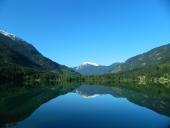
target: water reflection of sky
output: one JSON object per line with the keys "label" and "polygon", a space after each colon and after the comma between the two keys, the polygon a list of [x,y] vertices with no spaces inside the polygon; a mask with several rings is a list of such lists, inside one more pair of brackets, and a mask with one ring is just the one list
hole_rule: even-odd
{"label": "water reflection of sky", "polygon": [[78,94],[74,93],[68,93],[68,94],[55,98],[39,107],[32,115],[23,121],[19,122],[16,128],[28,127],[45,128],[49,127],[54,128],[58,127],[63,128],[92,128],[96,127],[101,128],[109,128],[118,127],[125,128],[129,127],[144,128],[167,128],[170,123],[170,118],[159,114],[149,109],[142,107],[130,102],[124,98],[116,98],[109,94],[98,96],[94,98],[85,98]]}

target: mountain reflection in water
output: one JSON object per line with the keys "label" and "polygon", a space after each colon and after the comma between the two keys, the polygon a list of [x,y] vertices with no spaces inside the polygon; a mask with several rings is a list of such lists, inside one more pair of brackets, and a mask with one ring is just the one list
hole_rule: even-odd
{"label": "mountain reflection in water", "polygon": [[59,86],[51,88],[17,89],[14,90],[0,93],[1,98],[0,99],[0,127],[7,127],[21,128],[25,127],[46,128],[46,127],[51,128],[59,127],[62,128],[92,128],[96,127],[100,128],[127,127],[137,127],[141,128],[145,127],[154,128],[167,128],[170,123],[170,101],[168,98],[155,96],[141,93],[131,90],[125,88],[115,87],[110,87],[98,85],[82,85],[78,87],[76,86]]}

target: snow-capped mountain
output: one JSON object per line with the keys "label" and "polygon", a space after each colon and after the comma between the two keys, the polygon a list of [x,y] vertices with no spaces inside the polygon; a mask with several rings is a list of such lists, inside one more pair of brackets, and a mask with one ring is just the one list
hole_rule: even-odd
{"label": "snow-capped mountain", "polygon": [[92,67],[90,66],[95,67],[101,66],[98,64],[93,62],[87,61],[86,61],[84,62],[78,66],[74,68],[76,71],[80,70],[86,67],[87,68],[88,67]]}
{"label": "snow-capped mountain", "polygon": [[12,38],[10,39],[15,40],[17,38],[14,34],[6,32],[7,31],[0,30],[0,33],[6,36]]}
{"label": "snow-capped mountain", "polygon": [[88,62],[84,62],[83,61],[82,66],[88,65],[99,66],[100,66],[100,65],[93,62],[87,61]]}
{"label": "snow-capped mountain", "polygon": [[18,67],[23,66],[21,67],[31,68],[37,70],[47,70],[55,72],[68,72],[68,74],[74,74],[74,71],[73,73],[72,69],[65,67],[67,66],[61,65],[59,64],[42,55],[33,45],[16,36],[13,34],[0,30],[0,50],[1,48],[0,55],[0,59],[2,64],[7,64],[14,65]]}
{"label": "snow-capped mountain", "polygon": [[19,37],[13,34],[0,29],[0,33],[7,37],[8,37],[14,41],[21,41],[26,42],[26,41]]}
{"label": "snow-capped mountain", "polygon": [[119,65],[119,63],[117,63],[107,66],[97,64],[93,62],[91,62],[87,61],[89,62],[84,62],[79,66],[74,68],[74,70],[78,72],[83,75],[98,75],[111,72],[115,67]]}

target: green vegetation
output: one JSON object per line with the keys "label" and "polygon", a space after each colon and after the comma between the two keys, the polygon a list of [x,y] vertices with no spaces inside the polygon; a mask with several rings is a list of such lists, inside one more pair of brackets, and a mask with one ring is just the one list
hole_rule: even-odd
{"label": "green vegetation", "polygon": [[54,72],[42,70],[38,70],[30,68],[20,66],[12,64],[0,64],[0,84],[3,85],[4,85],[4,83],[12,84],[13,83],[23,84],[27,83],[59,83],[57,84],[65,83],[74,82],[78,82],[82,79],[81,78],[80,74],[72,72],[74,73],[70,74],[72,73],[68,74],[67,72]]}
{"label": "green vegetation", "polygon": [[100,83],[123,83],[134,82],[138,84],[142,84],[157,83],[162,84],[168,88],[170,84],[170,44],[159,47],[152,50],[143,54],[133,57],[129,59],[124,63],[119,63],[111,67],[114,69],[109,73],[101,75],[97,75],[87,76],[82,77],[79,73],[75,72],[74,70],[67,67],[59,64],[45,57],[35,49],[32,45],[21,39],[16,37],[11,37],[4,35],[0,33],[0,74],[0,84],[4,86],[4,83],[27,83],[25,84],[34,83],[53,83],[58,84],[72,82]]}
{"label": "green vegetation", "polygon": [[36,50],[32,45],[21,39],[16,37],[11,37],[4,35],[0,33],[0,62],[0,84],[3,85],[6,83],[10,84],[11,83],[28,83],[33,82],[44,83],[49,83],[53,82],[58,83],[72,82],[76,81],[80,81],[81,77],[80,74],[75,72],[71,69],[65,66],[59,64],[45,57]]}
{"label": "green vegetation", "polygon": [[114,70],[113,68],[112,73],[103,74],[103,75],[92,76],[88,76],[84,77],[85,81],[86,81],[89,83],[93,82],[102,83],[129,83],[144,84],[142,85],[153,83],[157,84],[161,84],[169,88],[170,88],[170,44],[168,44],[154,49],[150,51],[140,55],[138,55],[127,60],[126,62],[119,65]]}
{"label": "green vegetation", "polygon": [[170,44],[166,44],[168,45],[164,45],[153,49],[147,52],[133,57],[128,59],[128,60],[124,62],[126,63],[122,63],[120,64],[112,70],[112,73],[123,72],[136,69],[139,68],[144,68],[151,65],[158,65],[163,62],[166,61],[170,60]]}
{"label": "green vegetation", "polygon": [[124,72],[115,73],[109,74],[100,75],[96,76],[90,76],[84,77],[85,81],[90,82],[88,83],[95,81],[93,82],[104,83],[129,83],[144,84],[142,85],[153,83],[157,84],[161,84],[167,87],[170,87],[170,63],[168,62],[162,62],[164,63],[154,65],[146,66],[142,68],[139,68]]}

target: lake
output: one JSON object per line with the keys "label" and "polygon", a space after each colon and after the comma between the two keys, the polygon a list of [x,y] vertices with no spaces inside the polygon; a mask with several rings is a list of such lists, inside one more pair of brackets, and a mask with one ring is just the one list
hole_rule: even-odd
{"label": "lake", "polygon": [[36,88],[25,88],[15,89],[6,91],[1,89],[0,97],[0,127],[5,128],[71,128],[170,128],[170,99],[164,96],[160,95],[155,95],[125,88],[119,87],[114,86],[114,87],[99,85],[92,85],[70,86],[67,85],[63,86],[59,86],[47,88],[48,87]]}

